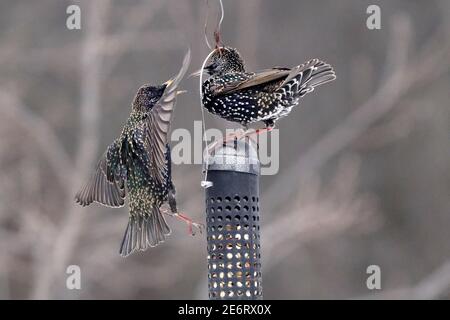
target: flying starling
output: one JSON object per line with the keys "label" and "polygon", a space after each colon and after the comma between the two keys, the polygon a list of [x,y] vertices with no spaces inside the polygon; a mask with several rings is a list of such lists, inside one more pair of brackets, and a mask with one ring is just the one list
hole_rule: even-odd
{"label": "flying starling", "polygon": [[289,114],[292,108],[298,104],[300,98],[306,94],[313,91],[315,87],[330,81],[336,78],[333,68],[328,64],[318,59],[314,59],[293,68],[283,68],[277,67],[256,72],[246,72],[243,59],[236,49],[229,47],[219,47],[212,53],[207,66],[203,69],[211,76],[202,84],[202,101],[205,108],[210,112],[226,120],[240,123],[247,129],[248,124],[261,121],[265,124],[266,130],[270,130],[274,127],[277,120]]}
{"label": "flying starling", "polygon": [[128,195],[129,209],[129,220],[120,249],[120,255],[126,256],[137,250],[144,250],[150,247],[155,246],[164,241],[166,236],[170,234],[170,229],[165,220],[161,206],[168,203],[172,214],[181,218],[197,226],[188,218],[178,213],[175,197],[175,189],[171,176],[171,162],[170,147],[168,143],[168,134],[177,95],[181,92],[176,90],[188,68],[190,61],[190,51],[184,58],[182,67],[177,76],[161,85],[155,86],[146,84],[140,87],[132,103],[131,113],[120,136],[110,145],[98,163],[95,173],[87,183],[76,195],[75,200],[83,206],[96,202],[109,207],[120,207],[124,205],[124,200]]}

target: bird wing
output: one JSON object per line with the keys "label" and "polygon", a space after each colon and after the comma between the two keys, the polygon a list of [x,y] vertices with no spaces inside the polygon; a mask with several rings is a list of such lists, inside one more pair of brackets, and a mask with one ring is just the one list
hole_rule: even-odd
{"label": "bird wing", "polygon": [[99,161],[95,172],[85,185],[80,190],[75,197],[76,202],[83,206],[87,206],[93,202],[97,202],[103,205],[111,207],[120,207],[124,205],[124,200],[126,195],[125,188],[124,179],[119,175],[118,166],[120,162],[120,147],[117,141],[109,146],[104,154]]}
{"label": "bird wing", "polygon": [[247,88],[258,86],[264,84],[268,84],[275,81],[283,79],[289,75],[291,69],[277,67],[275,68],[262,70],[256,73],[246,74],[249,76],[243,78],[237,77],[237,81],[231,81],[227,82],[222,85],[218,85],[213,87],[212,89],[216,95],[223,95],[228,94]]}
{"label": "bird wing", "polygon": [[318,59],[313,59],[301,65],[295,67],[290,70],[289,74],[279,86],[281,88],[290,81],[296,77],[298,82],[302,87],[308,87],[313,88],[317,86],[328,82],[336,79],[335,73],[332,67],[328,64]]}
{"label": "bird wing", "polygon": [[177,75],[171,79],[158,103],[153,107],[145,123],[145,142],[147,153],[149,156],[150,168],[150,173],[159,183],[163,184],[167,175],[167,169],[168,163],[166,159],[166,155],[168,142],[168,136],[173,112],[176,101],[177,92],[177,88],[181,80],[184,76],[189,66],[190,60],[190,49],[184,58],[182,67]]}

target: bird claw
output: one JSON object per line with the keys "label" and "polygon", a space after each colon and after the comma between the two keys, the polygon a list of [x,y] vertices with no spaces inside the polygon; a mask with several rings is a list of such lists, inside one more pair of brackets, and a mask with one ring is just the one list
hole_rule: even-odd
{"label": "bird claw", "polygon": [[181,213],[176,213],[173,215],[184,221],[188,226],[188,232],[193,236],[197,235],[196,234],[193,227],[201,234],[203,233],[203,229],[205,229],[205,225],[200,223],[194,222],[192,219]]}
{"label": "bird claw", "polygon": [[237,129],[236,131],[228,134],[226,136],[222,141],[220,145],[219,141],[215,141],[210,145],[207,148],[208,154],[211,154],[211,151],[214,151],[219,148],[219,145],[225,148],[228,144],[228,143],[232,141],[235,142],[241,139],[246,136],[247,136],[249,130]]}
{"label": "bird claw", "polygon": [[193,227],[195,227],[195,229],[197,229],[200,234],[203,234],[203,230],[205,229],[205,225],[201,223],[191,222],[188,227],[189,229],[189,233],[193,236],[197,235],[196,234],[196,232]]}
{"label": "bird claw", "polygon": [[[274,126],[269,126],[264,128],[258,129],[237,129],[236,131],[229,134],[223,139],[222,143],[222,147],[226,147],[230,141],[236,142],[235,143],[243,138],[248,138],[254,145],[258,146],[257,136],[264,132],[269,132],[273,130]],[[212,154],[215,150],[219,149],[219,141],[215,141],[207,147],[208,154]]]}
{"label": "bird claw", "polygon": [[246,130],[243,136],[244,137],[249,139],[253,144],[258,145],[257,137],[258,135],[258,131],[254,129],[249,129],[247,130]]}
{"label": "bird claw", "polygon": [[240,128],[241,129],[237,129],[236,131],[229,134],[224,138],[223,142],[223,146],[225,146],[229,143],[228,142],[234,141],[233,142],[241,140],[242,138],[246,136],[249,130],[244,130]]}

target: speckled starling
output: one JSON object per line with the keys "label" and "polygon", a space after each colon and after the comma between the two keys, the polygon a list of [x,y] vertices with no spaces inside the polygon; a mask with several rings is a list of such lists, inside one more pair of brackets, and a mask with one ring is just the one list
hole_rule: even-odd
{"label": "speckled starling", "polygon": [[124,200],[128,195],[129,209],[129,222],[120,249],[120,255],[126,256],[137,250],[143,250],[161,243],[170,233],[170,229],[165,220],[161,206],[168,203],[172,214],[178,215],[175,197],[175,190],[171,176],[171,160],[168,136],[172,115],[178,93],[177,88],[190,63],[190,51],[184,58],[183,65],[177,76],[161,85],[155,86],[146,84],[140,87],[132,103],[131,113],[120,135],[108,148],[98,163],[95,173],[87,183],[77,194],[75,198],[78,203],[85,206],[95,202],[111,207],[120,207],[124,205]]}
{"label": "speckled starling", "polygon": [[315,59],[293,68],[282,68],[278,67],[257,72],[246,72],[243,59],[236,49],[228,47],[220,47],[215,49],[204,69],[210,76],[202,85],[202,101],[204,106],[208,111],[229,121],[238,122],[246,128],[248,124],[260,121],[264,122],[267,128],[273,128],[277,120],[289,114],[292,108],[298,104],[300,98],[312,91],[315,87],[330,81],[336,78],[333,68],[325,62]]}

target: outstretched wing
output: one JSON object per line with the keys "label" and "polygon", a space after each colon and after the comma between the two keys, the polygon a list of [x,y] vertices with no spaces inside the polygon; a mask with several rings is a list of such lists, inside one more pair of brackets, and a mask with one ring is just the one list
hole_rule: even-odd
{"label": "outstretched wing", "polygon": [[75,196],[76,202],[83,206],[87,206],[93,202],[97,202],[103,205],[111,207],[120,207],[124,205],[124,201],[126,194],[124,180],[120,175],[119,171],[120,157],[120,144],[116,141],[109,146],[107,150],[99,161],[95,172],[90,179]]}
{"label": "outstretched wing", "polygon": [[276,68],[268,69],[253,73],[229,74],[230,79],[226,79],[223,83],[216,84],[210,88],[214,93],[214,95],[223,95],[228,94],[244,89],[271,83],[280,81],[287,77],[290,73],[290,69],[286,68],[280,68]]}
{"label": "outstretched wing", "polygon": [[186,73],[190,63],[190,49],[184,58],[182,67],[177,75],[169,81],[164,93],[158,103],[153,107],[145,124],[145,143],[150,163],[150,174],[155,178],[157,182],[163,184],[165,181],[168,173],[166,168],[168,164],[166,158],[168,139],[168,135],[172,118],[172,115],[176,101],[177,93],[178,95],[177,88],[181,80]]}

